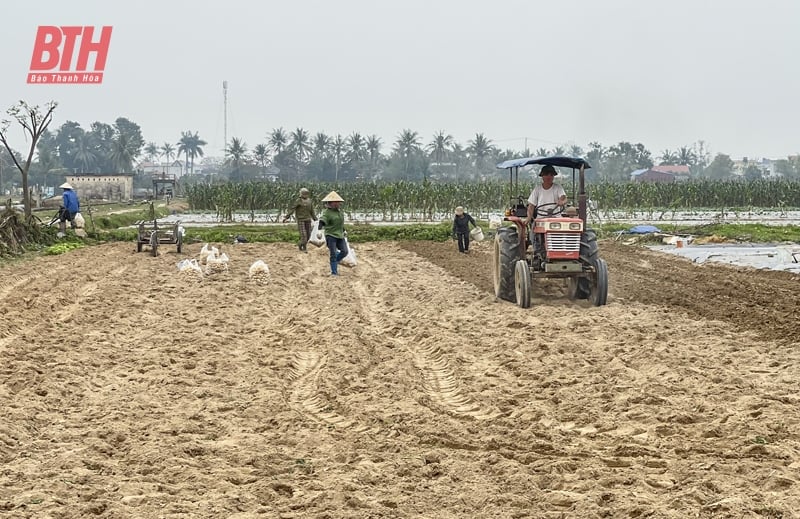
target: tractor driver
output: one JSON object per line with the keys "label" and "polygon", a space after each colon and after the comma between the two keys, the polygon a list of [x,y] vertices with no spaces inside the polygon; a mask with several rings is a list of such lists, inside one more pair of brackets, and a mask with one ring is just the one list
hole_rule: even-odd
{"label": "tractor driver", "polygon": [[[532,191],[528,199],[527,214],[526,224],[530,224],[534,217],[535,211],[537,216],[554,215],[561,212],[567,203],[567,196],[562,186],[558,184],[554,184],[554,177],[558,173],[552,165],[544,165],[539,172],[539,176],[542,177],[542,184],[535,187]],[[541,211],[536,211],[536,209],[541,207]]]}

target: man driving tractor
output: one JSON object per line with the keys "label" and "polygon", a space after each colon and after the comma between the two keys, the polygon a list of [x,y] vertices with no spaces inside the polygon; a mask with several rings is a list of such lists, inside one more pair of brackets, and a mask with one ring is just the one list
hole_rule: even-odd
{"label": "man driving tractor", "polygon": [[[554,183],[554,178],[557,172],[554,166],[548,164],[543,166],[538,174],[542,179],[542,184],[536,186],[532,191],[528,199],[526,225],[531,224],[536,216],[555,216],[561,214],[567,202],[567,197],[565,191],[561,185]],[[535,254],[541,253],[543,249],[542,239],[542,235],[535,235],[531,229],[531,240],[534,247]]]}
{"label": "man driving tractor", "polygon": [[[561,212],[567,202],[567,197],[565,191],[561,185],[554,183],[554,177],[558,173],[552,165],[544,165],[539,172],[539,176],[542,177],[542,184],[535,187],[528,198],[527,215],[526,225],[532,222],[535,216],[553,216]],[[536,210],[541,208],[545,214]]]}

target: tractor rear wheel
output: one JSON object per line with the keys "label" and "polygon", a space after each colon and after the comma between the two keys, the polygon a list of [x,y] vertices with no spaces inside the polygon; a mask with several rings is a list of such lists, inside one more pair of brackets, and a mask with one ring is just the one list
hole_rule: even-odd
{"label": "tractor rear wheel", "polygon": [[[599,248],[597,244],[597,239],[595,231],[591,229],[586,229],[581,236],[579,254],[581,263],[585,265],[593,265],[599,254]],[[569,278],[567,291],[569,299],[588,299],[592,291],[591,282],[588,278]]]}
{"label": "tractor rear wheel", "polygon": [[608,283],[608,273],[606,261],[598,257],[594,262],[595,274],[591,289],[591,301],[594,306],[600,306],[605,305],[607,301]]}
{"label": "tractor rear wheel", "polygon": [[493,256],[493,280],[495,296],[503,300],[515,302],[515,263],[518,259],[519,243],[519,237],[516,227],[499,228],[495,236]]}
{"label": "tractor rear wheel", "polygon": [[526,260],[518,260],[515,265],[514,275],[515,279],[515,295],[517,305],[523,308],[530,308],[531,304],[531,278],[529,266]]}

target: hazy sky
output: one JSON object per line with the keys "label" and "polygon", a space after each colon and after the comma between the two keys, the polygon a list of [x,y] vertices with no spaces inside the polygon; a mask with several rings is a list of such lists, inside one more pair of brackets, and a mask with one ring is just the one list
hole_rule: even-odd
{"label": "hazy sky", "polygon": [[[196,131],[209,143],[205,155],[222,155],[224,122],[222,82],[228,80],[228,138],[241,137],[251,150],[273,128],[304,128],[311,132],[378,134],[387,152],[402,129],[415,130],[427,144],[436,130],[444,130],[464,144],[480,131],[502,148],[522,149],[526,141],[531,149],[597,141],[606,146],[622,141],[641,142],[657,156],[664,150],[705,140],[712,153],[777,159],[800,151],[800,2],[793,0],[603,0],[452,0],[174,1],[44,0],[8,3],[2,6],[0,108],[4,109],[21,99],[40,104],[52,99],[60,102],[52,128],[73,119],[87,129],[94,120],[111,123],[121,115],[139,124],[147,141],[176,143],[182,130]],[[103,85],[26,85],[35,33],[39,25],[110,25],[114,28]],[[25,146],[20,131],[17,146]]]}

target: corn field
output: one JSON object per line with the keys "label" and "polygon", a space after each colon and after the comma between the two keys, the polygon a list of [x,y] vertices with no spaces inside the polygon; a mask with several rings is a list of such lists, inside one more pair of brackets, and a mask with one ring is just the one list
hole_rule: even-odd
{"label": "corn field", "polygon": [[[519,193],[510,193],[509,182],[460,183],[400,182],[387,183],[312,183],[306,184],[258,182],[189,185],[186,190],[190,211],[215,211],[220,221],[232,221],[234,213],[247,212],[254,219],[256,214],[266,214],[269,220],[277,221],[294,202],[301,187],[308,188],[317,207],[321,209],[320,199],[334,189],[346,200],[343,208],[352,220],[357,213],[364,220],[380,219],[384,221],[407,220],[425,221],[451,214],[456,206],[464,206],[467,211],[477,215],[500,211],[509,206],[511,198],[520,195],[527,198],[535,182],[520,182]],[[751,208],[787,209],[800,207],[800,181],[778,180],[738,181],[700,181],[665,183],[596,183],[587,185],[587,193],[601,210],[657,210],[688,211],[704,209]],[[572,195],[572,183],[565,178],[563,185],[573,203],[578,203]]]}

